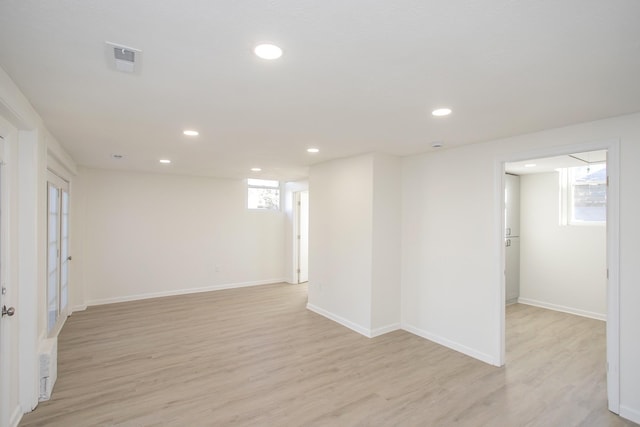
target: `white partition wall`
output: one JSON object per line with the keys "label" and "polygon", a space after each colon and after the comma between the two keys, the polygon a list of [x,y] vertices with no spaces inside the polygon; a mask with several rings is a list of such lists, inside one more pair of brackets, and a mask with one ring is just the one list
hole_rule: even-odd
{"label": "white partition wall", "polygon": [[372,236],[373,222],[372,202],[373,192],[373,155],[368,155],[328,162],[311,167],[309,182],[310,194],[310,274],[308,304],[309,308],[364,335],[370,335],[371,331]]}
{"label": "white partition wall", "polygon": [[400,161],[397,157],[379,154],[371,154],[332,161],[312,167],[310,175],[310,256],[309,308],[366,336],[375,336],[400,328]]}

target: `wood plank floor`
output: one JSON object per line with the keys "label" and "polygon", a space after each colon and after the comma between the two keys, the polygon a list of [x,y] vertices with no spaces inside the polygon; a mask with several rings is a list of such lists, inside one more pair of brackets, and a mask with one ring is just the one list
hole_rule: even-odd
{"label": "wood plank floor", "polygon": [[92,307],[69,318],[59,338],[59,373],[51,401],[41,403],[34,412],[25,415],[20,426],[432,426],[617,426],[634,425],[606,411],[604,322],[597,321],[522,305],[508,306],[507,367],[493,367],[403,331],[396,331],[371,340],[305,309],[306,286],[278,284]]}

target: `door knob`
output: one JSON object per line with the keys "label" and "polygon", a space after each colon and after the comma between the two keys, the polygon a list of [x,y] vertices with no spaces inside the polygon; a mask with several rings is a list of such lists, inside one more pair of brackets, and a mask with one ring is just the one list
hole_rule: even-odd
{"label": "door knob", "polygon": [[15,310],[14,307],[11,307],[7,308],[6,305],[3,305],[2,310],[2,317],[7,316],[11,317],[12,316],[15,314]]}

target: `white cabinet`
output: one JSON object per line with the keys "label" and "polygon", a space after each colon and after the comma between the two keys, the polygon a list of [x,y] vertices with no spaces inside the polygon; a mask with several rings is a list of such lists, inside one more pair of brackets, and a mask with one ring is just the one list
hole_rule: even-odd
{"label": "white cabinet", "polygon": [[505,206],[506,210],[505,221],[505,237],[516,236],[520,236],[520,177],[515,175],[507,174],[505,176]]}
{"label": "white cabinet", "polygon": [[520,177],[515,175],[506,174],[505,179],[505,281],[505,295],[506,303],[512,303],[516,302],[519,296],[520,280]]}
{"label": "white cabinet", "polygon": [[520,238],[516,237],[505,239],[505,298],[507,304],[514,303],[516,302],[519,296],[520,270]]}

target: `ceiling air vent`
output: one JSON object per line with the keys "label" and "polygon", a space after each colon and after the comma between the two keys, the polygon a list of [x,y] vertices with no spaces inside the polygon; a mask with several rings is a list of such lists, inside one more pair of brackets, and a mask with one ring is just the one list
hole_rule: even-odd
{"label": "ceiling air vent", "polygon": [[106,42],[112,53],[115,66],[116,70],[124,72],[133,73],[135,69],[136,60],[141,52],[141,50],[109,42]]}

